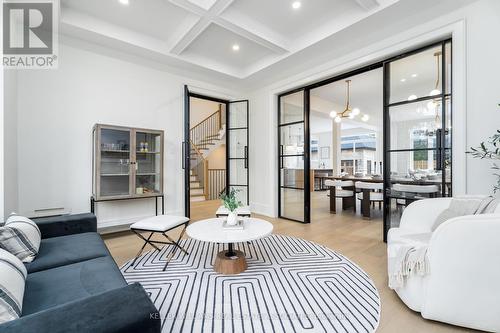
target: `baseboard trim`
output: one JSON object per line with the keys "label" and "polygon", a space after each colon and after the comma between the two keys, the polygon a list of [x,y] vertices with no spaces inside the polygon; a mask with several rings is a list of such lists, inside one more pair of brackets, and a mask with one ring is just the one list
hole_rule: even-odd
{"label": "baseboard trim", "polygon": [[263,215],[269,217],[277,217],[275,216],[274,215],[273,210],[271,206],[267,204],[258,203],[254,202],[251,202],[250,205],[251,212],[257,214]]}

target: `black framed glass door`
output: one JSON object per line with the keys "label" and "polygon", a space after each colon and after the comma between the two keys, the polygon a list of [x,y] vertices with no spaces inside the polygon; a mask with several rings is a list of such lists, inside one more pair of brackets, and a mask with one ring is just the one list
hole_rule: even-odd
{"label": "black framed glass door", "polygon": [[249,104],[248,100],[242,100],[240,101],[232,101],[228,103],[227,125],[227,143],[226,147],[227,165],[227,176],[226,185],[228,183],[227,190],[234,189],[238,190],[237,196],[244,205],[249,205],[249,116]]}
{"label": "black framed glass door", "polygon": [[190,102],[190,94],[189,89],[186,84],[184,87],[184,140],[182,144],[182,167],[184,170],[184,209],[186,217],[190,217],[190,166]]}
{"label": "black framed glass door", "polygon": [[279,96],[278,119],[278,164],[279,168],[278,217],[300,222],[305,223],[310,223],[310,211],[309,206],[310,202],[309,157],[309,118],[308,114],[309,90],[305,89]]}
{"label": "black framed glass door", "polygon": [[416,200],[431,197],[443,197],[452,195],[451,181],[452,177],[451,162],[452,153],[451,138],[451,117],[452,113],[451,94],[451,41],[447,40],[392,59],[384,63],[384,223],[384,242],[390,228],[399,226],[402,213],[407,205]]}

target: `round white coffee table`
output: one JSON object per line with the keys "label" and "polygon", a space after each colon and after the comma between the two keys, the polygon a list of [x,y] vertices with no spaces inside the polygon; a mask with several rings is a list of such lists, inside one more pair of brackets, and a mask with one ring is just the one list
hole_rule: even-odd
{"label": "round white coffee table", "polygon": [[234,250],[233,243],[247,242],[263,238],[272,234],[273,229],[273,225],[265,220],[254,218],[243,218],[245,227],[241,230],[229,230],[222,227],[224,219],[220,218],[212,218],[195,222],[188,226],[186,230],[187,235],[192,238],[197,240],[216,243],[228,244],[228,249],[218,253],[214,265],[214,270],[222,274],[238,274],[246,270],[247,266],[245,255],[242,251]]}

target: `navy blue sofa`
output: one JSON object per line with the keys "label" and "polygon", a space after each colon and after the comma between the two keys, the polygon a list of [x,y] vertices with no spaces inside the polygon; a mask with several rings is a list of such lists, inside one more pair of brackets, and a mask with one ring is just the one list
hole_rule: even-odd
{"label": "navy blue sofa", "polygon": [[160,332],[161,328],[160,316],[157,310],[140,284],[127,284],[97,231],[96,217],[92,214],[73,215],[35,219],[42,235],[42,239],[38,256],[32,263],[26,264],[28,273],[25,288],[21,318],[0,324],[0,332],[40,332],[66,332],[108,332]]}

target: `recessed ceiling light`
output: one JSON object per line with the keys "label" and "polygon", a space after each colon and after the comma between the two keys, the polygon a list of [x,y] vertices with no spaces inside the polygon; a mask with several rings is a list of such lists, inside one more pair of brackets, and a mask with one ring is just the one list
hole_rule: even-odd
{"label": "recessed ceiling light", "polygon": [[129,0],[119,0],[119,2],[123,5],[129,5]]}
{"label": "recessed ceiling light", "polygon": [[409,101],[416,100],[418,97],[415,95],[413,94],[409,96],[407,100]]}
{"label": "recessed ceiling light", "polygon": [[403,78],[399,81],[403,82],[406,82],[406,78]]}
{"label": "recessed ceiling light", "polygon": [[292,8],[296,10],[300,8],[301,6],[301,2],[299,1],[294,1],[292,4]]}
{"label": "recessed ceiling light", "polygon": [[232,50],[235,51],[239,51],[240,50],[240,46],[238,44],[234,44],[232,47]]}
{"label": "recessed ceiling light", "polygon": [[413,74],[411,75],[413,79],[414,78],[415,78],[419,75],[417,74]]}

